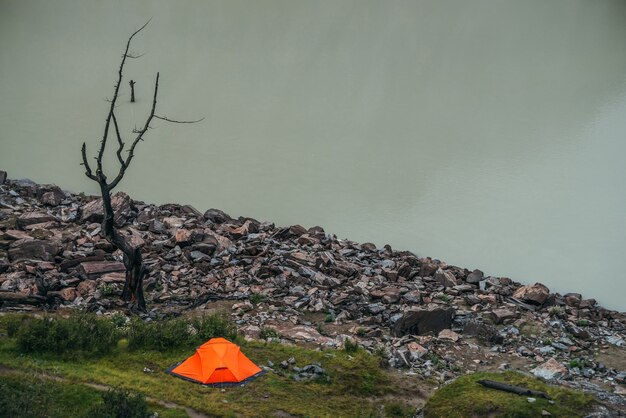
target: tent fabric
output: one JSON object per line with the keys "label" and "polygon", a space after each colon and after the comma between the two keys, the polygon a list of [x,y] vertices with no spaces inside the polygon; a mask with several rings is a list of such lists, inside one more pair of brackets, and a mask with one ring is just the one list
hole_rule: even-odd
{"label": "tent fabric", "polygon": [[196,349],[195,353],[185,360],[170,367],[167,372],[173,375],[192,382],[210,386],[238,385],[246,382],[263,374],[263,370],[256,365],[242,353],[239,346],[223,338],[213,338]]}

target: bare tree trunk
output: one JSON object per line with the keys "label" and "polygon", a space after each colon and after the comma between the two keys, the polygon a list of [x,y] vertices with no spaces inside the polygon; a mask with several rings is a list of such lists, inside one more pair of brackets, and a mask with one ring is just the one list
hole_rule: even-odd
{"label": "bare tree trunk", "polygon": [[143,293],[143,279],[148,271],[144,265],[140,249],[132,247],[129,242],[116,231],[114,223],[114,212],[112,207],[110,193],[106,185],[100,184],[103,199],[104,217],[102,225],[102,231],[108,241],[123,252],[124,256],[123,260],[126,270],[126,278],[124,288],[122,295],[122,299],[135,304],[140,311],[145,311],[146,309]]}
{"label": "bare tree trunk", "polygon": [[132,80],[129,81],[129,82],[131,89],[131,103],[134,103],[135,101],[135,95],[134,86],[136,83]]}

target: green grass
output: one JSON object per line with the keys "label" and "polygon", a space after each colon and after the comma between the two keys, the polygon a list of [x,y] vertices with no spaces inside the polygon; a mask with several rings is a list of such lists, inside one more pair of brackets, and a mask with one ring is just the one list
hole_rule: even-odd
{"label": "green grass", "polygon": [[[93,417],[96,410],[106,406],[103,398],[107,394],[96,389],[81,385],[54,381],[47,379],[36,373],[10,372],[0,373],[0,417],[11,417],[32,418],[46,417],[51,418],[78,417]],[[168,409],[152,403],[148,403],[147,408],[150,413],[157,412],[161,418],[183,418],[189,416],[181,409]]]}
{"label": "green grass", "polygon": [[[20,352],[17,337],[32,319],[20,320],[18,325],[13,325],[12,337],[2,336],[8,325],[16,322],[11,315],[2,315],[0,319],[0,364],[18,371],[39,370],[47,375],[57,376],[75,385],[93,383],[126,389],[150,398],[168,401],[217,417],[248,417],[271,416],[278,411],[304,417],[374,417],[397,416],[410,416],[410,412],[394,399],[394,395],[407,390],[399,382],[400,375],[379,368],[379,358],[361,350],[351,354],[341,350],[316,350],[276,343],[238,341],[243,352],[257,364],[268,364],[269,360],[276,364],[293,356],[298,367],[313,363],[319,363],[325,370],[327,378],[316,381],[293,381],[293,372],[276,367],[276,372],[270,372],[244,387],[233,387],[222,390],[193,384],[164,373],[169,366],[193,354],[195,348],[166,347],[155,350],[152,344],[144,344],[144,348],[131,348],[132,334],[118,342],[105,354],[85,356],[78,352],[60,355],[53,351],[44,352],[38,351]],[[151,373],[143,372],[146,367],[155,372]],[[170,325],[178,330],[180,325]]]}
{"label": "green grass", "polygon": [[[548,411],[555,417],[564,417],[573,418],[585,416],[594,401],[591,396],[577,392],[551,386],[537,379],[515,372],[505,372],[503,373],[478,373],[462,376],[452,383],[439,389],[427,402],[424,409],[426,418],[463,418],[482,417],[505,418],[523,418],[540,417],[542,409]],[[542,398],[536,398],[536,402],[528,403],[527,397],[483,387],[476,382],[482,379],[490,379],[545,392],[554,400],[553,404]]]}

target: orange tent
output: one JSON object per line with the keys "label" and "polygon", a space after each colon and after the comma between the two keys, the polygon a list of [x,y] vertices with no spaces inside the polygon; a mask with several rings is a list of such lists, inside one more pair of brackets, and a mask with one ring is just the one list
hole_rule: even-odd
{"label": "orange tent", "polygon": [[221,386],[236,385],[260,376],[264,371],[247,358],[240,350],[239,346],[223,338],[213,338],[196,349],[195,354],[169,368],[167,372],[173,375],[189,381],[211,386]]}

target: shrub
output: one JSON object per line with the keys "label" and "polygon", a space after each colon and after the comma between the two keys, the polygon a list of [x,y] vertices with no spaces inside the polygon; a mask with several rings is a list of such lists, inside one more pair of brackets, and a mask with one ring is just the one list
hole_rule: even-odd
{"label": "shrub", "polygon": [[114,389],[102,394],[102,398],[103,402],[93,407],[86,416],[92,418],[147,418],[152,416],[145,399],[142,394],[132,394],[128,391],[121,389]]}
{"label": "shrub", "polygon": [[205,342],[210,338],[221,337],[233,340],[237,335],[236,327],[222,315],[208,315],[188,320],[181,318],[157,321],[145,322],[138,318],[131,321],[128,332],[128,349],[169,350],[179,348],[189,348],[197,346]]}
{"label": "shrub", "polygon": [[249,300],[250,302],[255,305],[263,301],[267,298],[267,296],[260,293],[252,293],[251,295],[250,293]]}
{"label": "shrub", "polygon": [[350,339],[346,339],[344,342],[344,346],[343,348],[346,353],[351,354],[355,354],[359,349],[359,345],[355,342]]}
{"label": "shrub", "polygon": [[263,327],[260,331],[260,338],[264,340],[267,340],[271,338],[280,338],[280,334],[279,333],[275,328],[267,327]]}
{"label": "shrub", "polygon": [[59,354],[70,351],[80,351],[86,354],[96,354],[100,355],[108,353],[116,344],[119,337],[119,333],[110,321],[97,318],[94,314],[78,313],[72,313],[69,318],[56,317],[32,318],[21,323],[16,333],[18,350],[24,353],[36,352],[41,353],[55,353]]}

